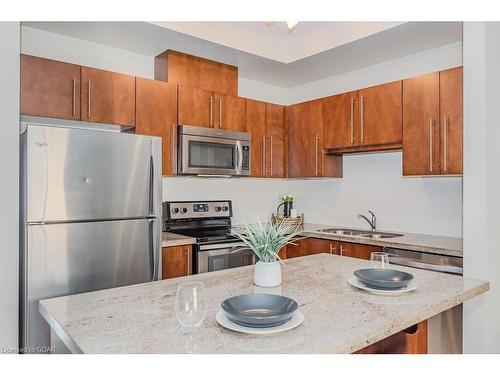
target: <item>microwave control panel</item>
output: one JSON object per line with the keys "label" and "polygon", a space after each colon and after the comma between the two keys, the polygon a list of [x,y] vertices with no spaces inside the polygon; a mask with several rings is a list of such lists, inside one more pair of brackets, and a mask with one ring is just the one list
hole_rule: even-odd
{"label": "microwave control panel", "polygon": [[249,170],[250,164],[249,158],[250,156],[250,147],[248,146],[243,146],[242,149],[243,160],[242,161],[242,169],[245,170]]}

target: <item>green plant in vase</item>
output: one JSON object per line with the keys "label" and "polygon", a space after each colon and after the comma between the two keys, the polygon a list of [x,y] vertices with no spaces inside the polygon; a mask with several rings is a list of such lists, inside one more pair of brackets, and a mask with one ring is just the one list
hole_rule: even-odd
{"label": "green plant in vase", "polygon": [[253,251],[259,260],[255,266],[254,281],[257,286],[272,287],[277,286],[281,284],[281,267],[280,262],[283,262],[279,256],[280,250],[286,245],[294,243],[294,238],[298,233],[298,226],[284,222],[278,223],[263,223],[257,218],[254,222],[248,223],[244,223],[232,230],[232,234],[238,238],[249,248]]}

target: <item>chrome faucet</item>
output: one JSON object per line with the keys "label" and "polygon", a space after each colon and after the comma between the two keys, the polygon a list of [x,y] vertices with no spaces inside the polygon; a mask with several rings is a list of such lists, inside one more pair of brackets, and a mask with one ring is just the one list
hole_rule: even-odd
{"label": "chrome faucet", "polygon": [[369,224],[371,226],[371,230],[374,231],[376,230],[376,216],[372,211],[368,210],[368,211],[371,215],[371,220],[366,217],[365,215],[359,214],[357,216],[358,218],[362,218],[366,220]]}

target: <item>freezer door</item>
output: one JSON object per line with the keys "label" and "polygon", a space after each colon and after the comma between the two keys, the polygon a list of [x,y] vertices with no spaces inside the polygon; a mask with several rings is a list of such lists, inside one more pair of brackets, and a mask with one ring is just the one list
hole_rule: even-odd
{"label": "freezer door", "polygon": [[24,261],[23,273],[24,283],[22,302],[22,347],[36,347],[49,345],[49,327],[40,314],[38,308],[38,301],[42,299],[152,281],[158,277],[161,250],[161,221],[151,219],[98,222],[31,225],[26,226],[26,242],[23,255]]}
{"label": "freezer door", "polygon": [[161,138],[113,132],[34,125],[28,125],[21,138],[23,145],[24,180],[26,199],[25,222],[55,222],[85,220],[103,220],[123,218],[141,218],[153,216],[161,217]]}

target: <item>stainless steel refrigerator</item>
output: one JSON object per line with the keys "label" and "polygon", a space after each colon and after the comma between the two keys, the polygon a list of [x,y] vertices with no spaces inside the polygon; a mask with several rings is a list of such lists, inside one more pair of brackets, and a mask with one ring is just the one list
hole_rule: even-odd
{"label": "stainless steel refrigerator", "polygon": [[21,229],[20,348],[36,348],[49,346],[49,327],[38,311],[38,300],[47,298],[158,280],[161,264],[161,138],[109,131],[112,126],[48,119],[21,117]]}

